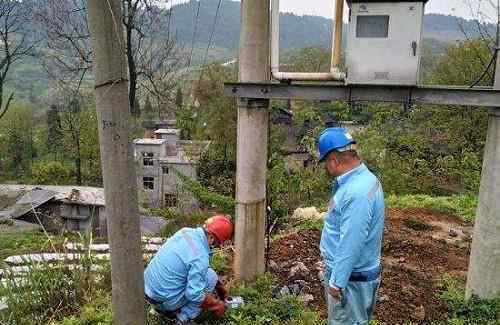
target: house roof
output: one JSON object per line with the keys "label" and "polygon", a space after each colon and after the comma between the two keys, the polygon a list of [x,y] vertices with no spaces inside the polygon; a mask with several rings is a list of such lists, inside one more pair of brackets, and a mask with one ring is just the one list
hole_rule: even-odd
{"label": "house roof", "polygon": [[28,211],[32,209],[34,205],[40,206],[42,204],[52,199],[56,201],[68,204],[103,206],[105,205],[104,192],[103,188],[76,186],[62,186],[40,185],[12,185],[0,184],[0,202],[5,198],[10,198],[10,206],[6,207],[2,207],[3,212],[11,210],[14,205],[24,206],[24,205],[28,204],[30,209]]}
{"label": "house roof", "polygon": [[156,139],[142,138],[140,139],[136,139],[132,142],[134,142],[134,144],[143,145],[161,145],[163,144],[168,140],[164,139]]}

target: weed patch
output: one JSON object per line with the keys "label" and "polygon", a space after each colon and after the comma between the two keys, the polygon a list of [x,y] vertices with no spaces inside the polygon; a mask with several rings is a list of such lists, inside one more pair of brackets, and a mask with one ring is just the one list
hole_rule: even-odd
{"label": "weed patch", "polygon": [[51,249],[51,240],[54,245],[58,245],[64,241],[64,238],[56,236],[51,236],[50,239],[42,232],[28,232],[24,233],[2,233],[0,237],[0,259],[3,259],[11,255],[36,252],[48,249]]}
{"label": "weed patch", "polygon": [[448,276],[443,277],[442,290],[440,297],[442,299],[447,303],[450,309],[451,318],[447,324],[454,325],[500,325],[500,298],[484,300],[474,296],[469,299],[465,300],[464,283],[455,278]]}
{"label": "weed patch", "polygon": [[404,195],[400,196],[394,195],[389,195],[386,199],[386,204],[388,208],[407,209],[423,209],[457,216],[464,220],[469,221],[474,220],[477,203],[477,197],[470,195],[460,195],[445,197],[434,197],[427,195]]}

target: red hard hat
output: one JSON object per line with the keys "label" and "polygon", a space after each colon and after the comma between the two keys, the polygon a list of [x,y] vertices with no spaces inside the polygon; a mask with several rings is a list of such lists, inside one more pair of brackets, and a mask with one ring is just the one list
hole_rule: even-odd
{"label": "red hard hat", "polygon": [[224,242],[231,239],[233,230],[233,226],[231,220],[226,216],[220,215],[216,215],[206,220],[204,226],[207,232],[214,235],[220,242]]}

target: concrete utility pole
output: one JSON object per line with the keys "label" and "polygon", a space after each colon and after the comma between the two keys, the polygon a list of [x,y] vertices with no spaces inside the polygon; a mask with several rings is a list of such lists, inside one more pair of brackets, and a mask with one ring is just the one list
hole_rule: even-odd
{"label": "concrete utility pole", "polygon": [[143,285],[143,264],[142,259],[140,225],[134,163],[129,136],[129,108],[127,70],[121,8],[121,0],[88,0],[88,18],[94,52],[94,65],[96,104],[99,123],[99,137],[104,185],[108,231],[111,253],[112,297],[113,318],[114,324],[125,325],[146,324]]}
{"label": "concrete utility pole", "polygon": [[[466,294],[468,298],[473,294],[483,298],[492,298],[500,295],[500,281],[499,277],[500,273],[500,109],[497,108],[490,111],[488,130],[483,162],[480,191],[479,192],[479,202],[475,224],[467,283],[467,290]],[[500,54],[497,49],[495,81],[494,88],[500,90]]]}
{"label": "concrete utility pole", "polygon": [[[268,126],[268,100],[240,100],[238,104],[237,149],[236,198],[235,251],[234,266],[235,276],[239,279],[250,280],[265,272],[265,243],[266,221],[266,177]],[[239,82],[268,82],[270,78],[269,27],[269,0],[241,0],[241,26],[239,60]]]}

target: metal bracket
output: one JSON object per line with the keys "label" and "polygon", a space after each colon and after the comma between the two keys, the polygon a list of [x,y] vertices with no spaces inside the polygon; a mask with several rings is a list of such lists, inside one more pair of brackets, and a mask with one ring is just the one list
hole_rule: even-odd
{"label": "metal bracket", "polygon": [[267,109],[269,106],[270,100],[268,99],[254,98],[248,98],[242,97],[244,98],[238,98],[237,103],[238,107],[244,107],[252,109]]}
{"label": "metal bracket", "polygon": [[226,96],[239,98],[239,105],[260,108],[267,108],[269,103],[261,100],[280,99],[278,100],[295,99],[321,101],[372,102],[391,102],[409,105],[418,104],[430,104],[483,107],[500,107],[500,90],[483,87],[470,88],[466,87],[436,86],[408,86],[386,85],[356,85],[304,83],[300,84],[265,83],[226,83],[224,89]]}

